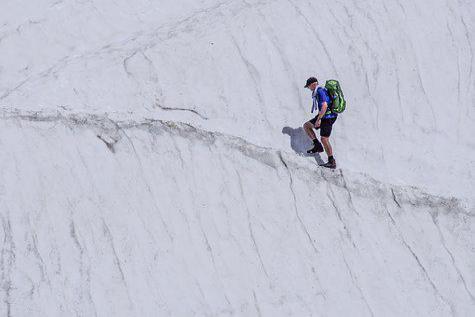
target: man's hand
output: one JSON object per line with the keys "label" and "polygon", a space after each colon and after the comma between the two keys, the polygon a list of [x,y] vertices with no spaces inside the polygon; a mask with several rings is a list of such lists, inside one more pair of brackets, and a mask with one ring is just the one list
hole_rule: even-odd
{"label": "man's hand", "polygon": [[319,128],[321,124],[321,118],[317,118],[317,121],[315,123],[315,128]]}
{"label": "man's hand", "polygon": [[323,102],[322,105],[322,107],[317,117],[317,120],[315,124],[315,128],[319,128],[321,124],[321,120],[324,115],[325,115],[328,105],[326,102]]}

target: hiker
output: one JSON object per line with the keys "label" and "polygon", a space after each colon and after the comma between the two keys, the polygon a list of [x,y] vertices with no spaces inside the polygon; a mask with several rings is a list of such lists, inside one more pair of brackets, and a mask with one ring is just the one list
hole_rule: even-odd
{"label": "hiker", "polygon": [[[334,158],[332,148],[329,140],[334,122],[336,121],[338,116],[337,113],[333,113],[330,107],[331,105],[331,100],[326,89],[322,87],[319,87],[317,78],[311,76],[307,81],[305,87],[311,90],[313,102],[312,109],[312,114],[318,107],[318,115],[304,124],[303,127],[307,134],[312,139],[314,146],[306,152],[308,153],[319,153],[325,151],[328,157],[328,162],[320,166],[334,169],[336,166],[336,162]],[[319,141],[313,129],[320,129],[321,143]]]}

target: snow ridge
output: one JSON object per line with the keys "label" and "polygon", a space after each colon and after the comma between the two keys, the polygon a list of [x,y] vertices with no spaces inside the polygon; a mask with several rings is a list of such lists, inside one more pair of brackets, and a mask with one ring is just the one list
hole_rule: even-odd
{"label": "snow ridge", "polygon": [[242,138],[218,132],[204,130],[187,123],[175,121],[166,121],[154,118],[139,117],[133,120],[134,115],[130,113],[98,113],[76,112],[67,111],[67,108],[57,109],[28,110],[16,108],[3,107],[0,110],[0,118],[9,120],[18,119],[23,121],[40,122],[59,122],[71,128],[85,127],[94,130],[100,140],[104,142],[109,149],[114,152],[114,145],[127,135],[124,130],[133,129],[141,129],[153,134],[164,132],[186,138],[200,141],[208,145],[219,143],[219,145],[236,150],[247,156],[275,169],[279,168],[281,164],[291,173],[295,170],[304,170],[312,174],[316,169],[318,173],[314,175],[316,180],[328,182],[346,190],[350,201],[352,193],[369,197],[375,194],[382,195],[386,198],[391,198],[400,208],[402,204],[408,204],[415,207],[422,206],[433,208],[443,207],[455,213],[462,213],[471,217],[475,216],[474,211],[470,211],[457,197],[443,197],[427,193],[413,186],[399,186],[388,184],[384,184],[366,175],[353,176],[348,186],[342,169],[332,171],[317,167],[303,158],[288,152],[267,147],[258,146],[249,142]]}

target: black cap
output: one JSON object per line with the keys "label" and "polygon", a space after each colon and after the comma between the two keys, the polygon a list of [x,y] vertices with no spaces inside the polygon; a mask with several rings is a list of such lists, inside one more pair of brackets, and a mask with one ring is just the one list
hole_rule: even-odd
{"label": "black cap", "polygon": [[306,83],[307,84],[303,87],[306,88],[313,83],[317,82],[318,84],[318,82],[317,78],[313,77],[311,77],[307,79]]}

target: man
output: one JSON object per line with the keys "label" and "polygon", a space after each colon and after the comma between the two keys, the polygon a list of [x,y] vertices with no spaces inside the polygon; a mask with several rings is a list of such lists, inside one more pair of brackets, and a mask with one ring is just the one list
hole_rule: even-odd
{"label": "man", "polygon": [[[329,139],[332,129],[332,127],[337,118],[337,114],[332,112],[330,108],[331,100],[325,88],[318,86],[318,80],[314,77],[310,77],[307,81],[305,87],[312,91],[313,106],[312,107],[312,114],[318,107],[318,115],[304,124],[303,127],[307,134],[312,139],[314,146],[306,152],[308,153],[317,153],[325,151],[328,156],[328,162],[322,165],[322,166],[333,169],[336,168],[336,162],[334,158],[332,148]],[[321,143],[319,142],[313,129],[320,129]]]}

